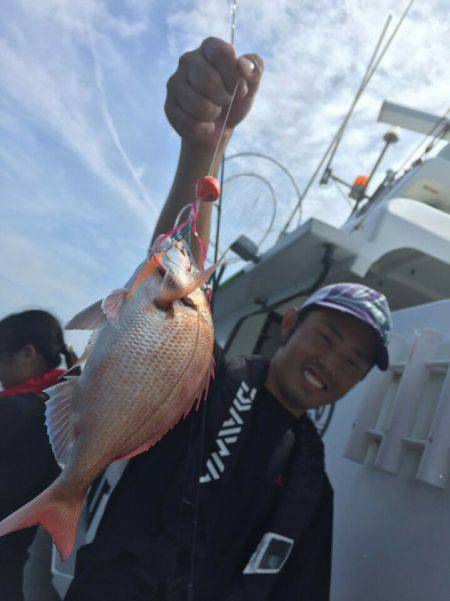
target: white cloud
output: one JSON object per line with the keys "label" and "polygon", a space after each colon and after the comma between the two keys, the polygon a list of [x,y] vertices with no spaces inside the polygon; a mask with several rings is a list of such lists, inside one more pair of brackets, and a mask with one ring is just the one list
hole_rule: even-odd
{"label": "white cloud", "polygon": [[[181,53],[194,48],[208,35],[230,37],[229,2],[225,0],[181,0],[171,4],[149,0],[18,0],[5,0],[1,10],[9,15],[0,23],[0,122],[4,144],[0,150],[2,233],[0,244],[3,312],[34,303],[49,307],[65,320],[100,295],[123,283],[141,257],[168,186],[178,147],[178,139],[163,122],[164,84]],[[349,106],[388,12],[397,20],[408,0],[380,0],[374,4],[363,0],[277,0],[239,0],[236,41],[238,53],[257,51],[265,58],[266,70],[255,109],[237,131],[229,152],[264,151],[287,165],[302,189]],[[383,98],[435,113],[445,112],[450,101],[448,0],[418,1],[358,106],[334,163],[335,173],[348,180],[369,171],[381,147],[385,126],[375,123]],[[222,240],[226,245],[245,230],[256,240],[271,218],[271,203],[267,187],[254,178],[241,178],[226,186]],[[227,162],[227,175],[251,170],[270,178],[278,197],[276,226],[265,245],[272,244],[296,202],[296,193],[286,176],[269,162],[258,159],[243,159]],[[324,188],[314,185],[304,206],[304,218],[313,216],[339,224],[349,212],[348,201],[332,186]],[[400,164],[421,137],[402,131],[402,141],[391,150],[383,165]],[[89,31],[96,43],[93,57],[89,41]]]}
{"label": "white cloud", "polygon": [[[368,61],[389,12],[394,14],[391,31],[408,1],[384,0],[376,3],[354,0],[338,3],[333,0],[312,0],[295,3],[285,0],[278,2],[262,1],[257,3],[243,0],[239,4],[237,43],[238,52],[258,51],[264,57],[266,66],[263,83],[252,114],[239,128],[232,148],[236,150],[263,150],[284,163],[303,186],[338,127],[355,93]],[[382,147],[381,137],[386,128],[375,123],[383,98],[440,114],[447,109],[450,95],[450,82],[448,77],[449,45],[449,20],[441,18],[448,4],[443,0],[425,4],[417,2],[386,55],[353,116],[334,164],[337,174],[350,181],[360,172],[368,172]],[[209,34],[212,14],[217,14],[219,21],[223,20],[224,3],[217,1],[205,2],[195,1],[168,16],[170,46],[174,55],[183,52]],[[348,205],[336,192],[334,187],[323,189],[315,186],[305,202],[304,217],[313,215],[340,224],[348,213]],[[399,163],[409,149],[406,144],[399,143],[394,151]],[[216,34],[228,35],[222,23]],[[410,145],[411,135],[405,136]]]}
{"label": "white cloud", "polygon": [[148,29],[148,11],[151,3],[147,2],[145,7],[143,0],[126,0],[125,7],[137,16],[133,19],[132,15],[120,14],[117,10],[113,12],[104,0],[79,0],[75,3],[71,0],[40,0],[36,2],[32,0],[19,0],[28,15],[40,18],[50,19],[58,22],[63,29],[79,36],[86,35],[86,23],[98,25],[112,34],[126,39],[144,34]]}
{"label": "white cloud", "polygon": [[[139,218],[148,221],[156,216],[156,208],[143,184],[136,176],[130,158],[122,146],[107,104],[102,82],[103,73],[99,56],[89,57],[90,37],[97,36],[107,57],[109,67],[114,69],[116,76],[128,70],[114,44],[114,36],[127,38],[147,30],[148,22],[143,16],[144,12],[140,9],[140,20],[112,14],[104,1],[85,0],[76,4],[67,1],[45,0],[38,3],[22,0],[21,4],[26,15],[22,22],[22,29],[14,23],[6,29],[6,33],[0,40],[0,85],[34,123],[44,130],[50,128],[62,143],[109,189],[113,197],[126,202]],[[127,162],[118,168],[119,157]],[[56,44],[59,51],[53,51]],[[93,30],[97,24],[99,31]]]}

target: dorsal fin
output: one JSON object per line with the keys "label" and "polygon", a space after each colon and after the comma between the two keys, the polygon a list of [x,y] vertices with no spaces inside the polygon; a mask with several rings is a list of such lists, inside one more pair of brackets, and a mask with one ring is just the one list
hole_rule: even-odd
{"label": "dorsal fin", "polygon": [[102,300],[99,300],[80,312],[76,315],[66,324],[65,329],[70,330],[94,330],[106,324],[107,319],[102,307]]}

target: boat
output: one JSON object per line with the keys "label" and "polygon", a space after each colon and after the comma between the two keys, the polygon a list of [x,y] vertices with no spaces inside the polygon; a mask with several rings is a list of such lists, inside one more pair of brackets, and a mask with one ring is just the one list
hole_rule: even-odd
{"label": "boat", "polygon": [[[325,442],[327,471],[335,492],[333,559],[331,601],[365,598],[369,601],[447,601],[450,593],[450,335],[450,144],[446,144],[435,157],[416,161],[406,172],[396,175],[390,170],[378,189],[360,204],[340,229],[313,218],[279,240],[276,245],[219,288],[214,307],[217,338],[230,355],[253,353],[272,355],[280,343],[281,314],[290,305],[299,305],[318,286],[340,281],[362,282],[386,293],[393,311],[394,332],[390,346],[391,365],[387,373],[374,369],[366,379],[336,404],[319,410],[312,415]],[[427,135],[434,130],[438,139],[450,142],[450,120],[389,102],[383,102],[378,121]]]}
{"label": "boat", "polygon": [[[447,601],[450,593],[450,341],[450,139],[450,120],[386,101],[382,105],[379,116],[381,122],[426,135],[431,134],[445,146],[433,157],[418,158],[405,172],[395,173],[390,169],[377,189],[368,195],[368,178],[358,178],[349,190],[356,203],[348,220],[339,228],[313,218],[281,237],[272,248],[246,262],[245,266],[217,288],[214,301],[214,318],[217,340],[229,357],[241,354],[273,355],[279,345],[281,316],[288,306],[300,304],[311,292],[323,285],[340,281],[361,282],[385,292],[393,311],[394,331],[390,345],[391,364],[387,372],[374,371],[338,403],[310,413],[325,442],[327,471],[335,492],[333,559],[331,601],[346,601],[363,597],[369,601]],[[124,461],[113,464],[90,490],[79,533],[78,547],[93,540],[104,509],[128,462]],[[53,549],[52,568],[54,586],[62,598],[72,579],[75,554],[65,563]]]}

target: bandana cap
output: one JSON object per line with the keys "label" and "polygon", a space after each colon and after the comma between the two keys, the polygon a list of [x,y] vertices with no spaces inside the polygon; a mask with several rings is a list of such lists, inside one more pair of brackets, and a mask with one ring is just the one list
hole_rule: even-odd
{"label": "bandana cap", "polygon": [[301,311],[310,306],[316,306],[334,309],[351,315],[369,325],[375,332],[377,336],[377,344],[375,361],[380,370],[387,371],[389,364],[388,346],[392,327],[392,318],[386,297],[381,293],[364,285],[353,283],[339,283],[324,287],[315,292],[305,301],[300,310]]}

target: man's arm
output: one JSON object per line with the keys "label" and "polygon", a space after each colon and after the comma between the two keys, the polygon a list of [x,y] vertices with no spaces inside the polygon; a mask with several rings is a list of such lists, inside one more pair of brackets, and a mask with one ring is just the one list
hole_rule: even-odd
{"label": "man's arm", "polygon": [[[257,54],[249,54],[238,58],[233,47],[229,44],[216,38],[207,38],[199,48],[182,56],[177,69],[168,82],[165,109],[169,122],[181,137],[181,147],[178,165],[173,184],[156,226],[153,240],[160,234],[168,232],[174,225],[177,216],[183,207],[195,201],[195,185],[198,179],[208,175],[215,148],[220,141],[220,147],[217,153],[212,175],[217,175],[218,167],[235,127],[243,120],[250,110],[257,92],[263,70],[263,61]],[[211,216],[211,205],[205,203],[201,208],[197,228],[198,233],[207,246],[209,241]],[[238,86],[236,97],[232,107],[222,141],[220,135],[228,107],[237,82]],[[193,251],[198,262],[199,250],[196,246]]]}

